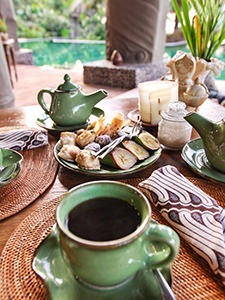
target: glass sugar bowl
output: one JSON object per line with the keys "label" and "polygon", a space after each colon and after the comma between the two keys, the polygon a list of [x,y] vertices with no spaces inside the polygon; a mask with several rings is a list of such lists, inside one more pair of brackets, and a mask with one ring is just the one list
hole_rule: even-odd
{"label": "glass sugar bowl", "polygon": [[186,108],[186,103],[179,101],[169,102],[168,108],[166,111],[162,111],[161,116],[162,118],[158,126],[158,139],[163,147],[167,149],[174,150],[179,150],[189,141],[191,137],[192,127],[184,118],[187,112],[185,108]]}

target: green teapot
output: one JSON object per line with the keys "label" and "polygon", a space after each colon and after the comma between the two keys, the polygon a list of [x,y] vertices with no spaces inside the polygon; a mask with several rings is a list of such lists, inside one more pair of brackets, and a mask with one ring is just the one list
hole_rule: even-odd
{"label": "green teapot", "polygon": [[195,129],[198,133],[202,139],[206,156],[208,160],[211,164],[214,167],[218,170],[225,173],[225,120],[223,119],[215,124],[201,115],[195,112],[190,112],[184,117]]}
{"label": "green teapot", "polygon": [[[57,90],[48,89],[44,89],[40,90],[37,97],[40,105],[45,112],[53,120],[55,124],[62,126],[66,126],[82,124],[86,123],[92,112],[93,107],[100,101],[108,95],[108,94],[105,90],[101,89],[91,94],[86,95],[81,91],[81,87],[75,84],[70,81],[70,77],[67,73],[64,77],[65,82],[58,86]],[[43,96],[44,92],[50,94],[51,98],[50,109],[46,104]]]}

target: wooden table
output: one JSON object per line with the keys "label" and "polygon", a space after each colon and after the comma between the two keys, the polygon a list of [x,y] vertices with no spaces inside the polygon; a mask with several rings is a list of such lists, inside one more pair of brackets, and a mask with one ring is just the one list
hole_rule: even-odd
{"label": "wooden table", "polygon": [[[34,202],[20,212],[11,217],[0,222],[0,253],[1,253],[7,241],[12,233],[25,217],[31,214],[31,212],[35,210],[42,204],[62,194],[75,185],[81,182],[89,181],[96,178],[76,174],[69,170],[60,167],[58,174],[54,183],[47,191]],[[0,132],[2,127],[9,126],[23,125],[30,126],[36,126],[35,121],[37,117],[42,111],[39,106],[28,106],[28,107],[0,110]],[[148,167],[146,171],[138,173],[132,175],[133,177],[137,176],[140,178],[150,176],[153,170],[165,165],[170,164],[176,166],[183,175],[187,176],[198,177],[186,164],[181,157],[181,151],[167,151],[163,150],[161,157],[156,163]],[[132,93],[124,94],[124,96],[108,100],[106,98],[97,105],[104,110],[106,114],[106,117],[111,118],[118,111],[122,112],[126,115],[130,111],[137,107],[137,103],[136,92]],[[206,100],[204,104],[199,109],[200,113],[213,121],[217,121],[225,117],[225,108],[220,105],[214,100]],[[197,136],[196,132],[193,132],[192,138],[198,137]],[[74,181],[70,178],[74,176]]]}

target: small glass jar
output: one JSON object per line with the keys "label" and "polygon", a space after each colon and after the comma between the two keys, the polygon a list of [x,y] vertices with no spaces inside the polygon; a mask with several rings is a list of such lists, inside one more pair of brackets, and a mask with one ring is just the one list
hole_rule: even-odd
{"label": "small glass jar", "polygon": [[158,132],[158,139],[164,148],[172,150],[179,150],[190,140],[192,129],[192,127],[184,118],[187,112],[185,109],[187,105],[183,102],[179,101],[169,102],[168,108],[166,111],[162,111],[161,115],[162,119],[159,123]]}

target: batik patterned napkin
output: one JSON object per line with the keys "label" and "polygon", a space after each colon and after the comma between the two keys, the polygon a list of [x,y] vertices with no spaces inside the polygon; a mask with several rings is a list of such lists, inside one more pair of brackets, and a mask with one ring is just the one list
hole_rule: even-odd
{"label": "batik patterned napkin", "polygon": [[34,128],[27,128],[11,130],[3,130],[2,132],[0,127],[0,148],[9,148],[13,150],[20,151],[27,149],[32,149],[43,146],[48,144],[48,134],[46,130],[41,130]]}
{"label": "batik patterned napkin", "polygon": [[206,260],[216,275],[220,276],[224,285],[225,285],[225,237],[224,233],[225,229],[225,211],[215,200],[193,184],[182,175],[175,167],[169,165],[164,167],[160,168],[153,172],[149,178],[139,184],[144,192],[158,209],[162,215],[178,233],[182,237],[187,241],[194,250]]}

